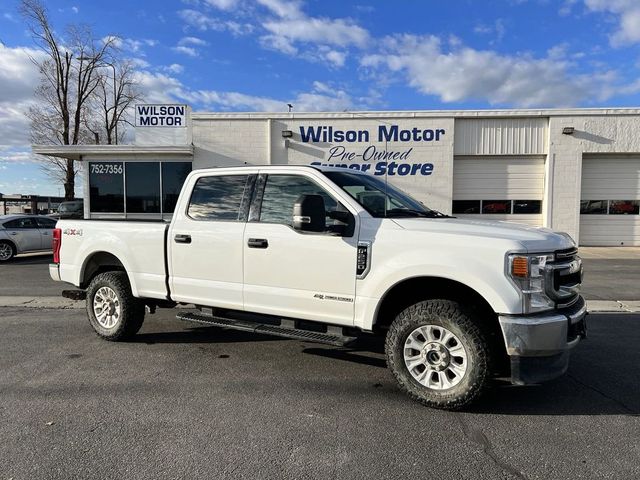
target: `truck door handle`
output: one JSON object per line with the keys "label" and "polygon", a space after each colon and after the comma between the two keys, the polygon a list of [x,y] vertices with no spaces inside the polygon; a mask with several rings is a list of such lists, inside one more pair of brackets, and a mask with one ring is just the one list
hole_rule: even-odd
{"label": "truck door handle", "polygon": [[268,241],[267,239],[263,239],[249,238],[247,244],[249,248],[259,248],[264,249],[268,248]]}
{"label": "truck door handle", "polygon": [[177,234],[174,236],[174,240],[177,244],[178,243],[190,244],[192,240],[190,235],[184,234]]}

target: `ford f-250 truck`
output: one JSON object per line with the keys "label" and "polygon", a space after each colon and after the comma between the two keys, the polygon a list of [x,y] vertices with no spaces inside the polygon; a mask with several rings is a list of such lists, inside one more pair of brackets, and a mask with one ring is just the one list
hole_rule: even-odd
{"label": "ford f-250 truck", "polygon": [[185,180],[171,222],[76,220],[59,220],[54,235],[54,263],[50,267],[51,277],[86,290],[88,319],[98,335],[109,340],[122,340],[138,332],[147,310],[193,303],[198,309],[177,315],[182,319],[231,328],[341,345],[366,332],[386,334],[385,347],[388,365],[402,389],[415,399],[431,407],[456,409],[472,403],[496,376],[509,376],[514,384],[536,383],[562,375],[568,367],[569,352],[585,335],[585,302],[579,294],[583,267],[571,237],[545,229],[504,223],[456,219],[436,212],[377,177],[342,168],[318,168],[307,166],[260,166],[195,170]]}

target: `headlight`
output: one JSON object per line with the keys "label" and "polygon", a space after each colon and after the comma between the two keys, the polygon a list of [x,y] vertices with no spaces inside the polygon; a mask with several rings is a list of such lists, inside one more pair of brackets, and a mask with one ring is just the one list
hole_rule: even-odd
{"label": "headlight", "polygon": [[532,255],[518,254],[508,255],[507,273],[519,290],[521,294],[523,302],[523,313],[533,313],[548,310],[554,308],[555,304],[545,293],[544,269],[547,262],[551,262],[555,259],[553,254],[538,254]]}

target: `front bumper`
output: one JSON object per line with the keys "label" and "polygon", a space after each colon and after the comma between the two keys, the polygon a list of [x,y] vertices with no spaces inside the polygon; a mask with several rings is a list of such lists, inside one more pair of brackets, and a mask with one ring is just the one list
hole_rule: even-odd
{"label": "front bumper", "polygon": [[568,308],[535,315],[500,315],[499,320],[507,352],[511,359],[511,381],[516,384],[524,384],[537,383],[555,378],[565,373],[568,367],[570,350],[586,337],[586,303],[581,296],[576,303]]}
{"label": "front bumper", "polygon": [[59,264],[52,263],[50,264],[49,265],[49,273],[52,280],[57,281],[61,281],[60,273],[59,268]]}

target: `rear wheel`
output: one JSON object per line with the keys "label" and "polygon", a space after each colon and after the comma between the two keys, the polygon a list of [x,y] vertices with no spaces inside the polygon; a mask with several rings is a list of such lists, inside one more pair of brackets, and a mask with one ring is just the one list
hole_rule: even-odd
{"label": "rear wheel", "polygon": [[90,323],[98,335],[108,340],[115,341],[126,339],[136,334],[140,329],[143,323],[145,314],[145,307],[143,302],[133,296],[128,278],[125,272],[107,272],[97,275],[91,282],[87,290],[87,311]]}
{"label": "rear wheel", "polygon": [[12,259],[16,255],[16,251],[15,246],[11,243],[7,241],[0,241],[0,262],[6,262]]}
{"label": "rear wheel", "polygon": [[402,388],[413,398],[430,407],[455,410],[469,405],[480,396],[487,386],[490,376],[490,356],[489,345],[484,333],[458,303],[448,300],[427,300],[415,304],[402,311],[393,322],[388,332],[385,345],[388,365]]}

